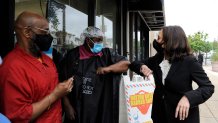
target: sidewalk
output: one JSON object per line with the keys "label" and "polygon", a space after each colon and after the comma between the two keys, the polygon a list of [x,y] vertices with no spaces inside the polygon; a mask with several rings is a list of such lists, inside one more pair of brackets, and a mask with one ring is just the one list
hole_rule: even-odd
{"label": "sidewalk", "polygon": [[204,103],[200,105],[200,123],[218,123],[218,91],[216,91],[218,87],[218,72],[213,72],[211,66],[203,66],[204,69],[212,83],[213,83],[215,87],[215,91],[213,95],[209,100]]}

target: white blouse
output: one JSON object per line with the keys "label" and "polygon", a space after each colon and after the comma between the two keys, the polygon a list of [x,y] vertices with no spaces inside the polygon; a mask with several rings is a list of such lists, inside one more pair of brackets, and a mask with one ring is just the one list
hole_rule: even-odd
{"label": "white blouse", "polygon": [[163,86],[165,83],[165,79],[167,76],[170,69],[171,65],[168,60],[166,60],[164,59],[159,65],[161,68],[162,74],[162,78]]}

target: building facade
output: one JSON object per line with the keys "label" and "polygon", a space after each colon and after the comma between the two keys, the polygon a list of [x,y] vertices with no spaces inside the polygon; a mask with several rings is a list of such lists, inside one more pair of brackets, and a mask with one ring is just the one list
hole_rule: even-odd
{"label": "building facade", "polygon": [[99,28],[105,33],[104,42],[105,47],[113,48],[115,50],[120,54],[128,57],[130,61],[137,60],[142,60],[149,57],[150,48],[151,44],[149,40],[149,31],[157,31],[161,29],[165,24],[164,7],[164,0],[77,0],[10,0],[2,1],[1,7],[0,17],[2,18],[2,22],[3,28],[1,28],[3,33],[0,34],[3,40],[0,40],[0,56],[3,57],[13,48],[15,43],[14,24],[14,20],[16,19],[17,15],[26,10],[31,11],[38,13],[43,16],[47,17],[49,21],[50,25],[50,29],[55,39],[53,44],[54,48],[72,48],[79,45],[83,43],[83,41],[80,36],[83,30],[88,26],[95,26]]}

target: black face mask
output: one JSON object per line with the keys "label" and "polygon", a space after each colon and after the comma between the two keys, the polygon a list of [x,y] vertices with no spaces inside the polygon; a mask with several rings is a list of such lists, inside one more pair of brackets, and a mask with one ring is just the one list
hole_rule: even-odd
{"label": "black face mask", "polygon": [[52,40],[53,42],[53,37],[49,34],[35,34],[35,37],[32,38],[32,41],[36,44],[39,49],[39,50],[44,51],[48,51],[51,46]]}
{"label": "black face mask", "polygon": [[153,44],[154,49],[158,52],[163,52],[164,48],[162,48],[162,45],[164,44],[159,44],[156,39],[154,39]]}
{"label": "black face mask", "polygon": [[41,53],[39,47],[36,45],[37,44],[32,41],[30,41],[29,44],[29,50],[32,54],[33,55],[36,57],[40,57],[41,55]]}

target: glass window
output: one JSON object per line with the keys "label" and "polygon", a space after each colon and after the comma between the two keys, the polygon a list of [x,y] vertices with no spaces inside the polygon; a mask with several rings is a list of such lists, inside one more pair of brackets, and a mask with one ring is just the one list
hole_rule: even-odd
{"label": "glass window", "polygon": [[137,38],[138,44],[138,48],[137,46],[138,54],[135,55],[138,55],[138,60],[139,60],[143,59],[141,57],[143,52],[142,51],[143,47],[142,46],[140,38],[141,40],[141,35],[139,30],[137,33],[138,37],[137,35],[138,40]]}
{"label": "glass window", "polygon": [[62,54],[65,54],[67,50],[71,49],[84,43],[85,42],[80,39],[80,35],[83,31],[88,25],[87,5],[88,4],[83,1],[80,2],[84,2],[79,4],[79,1],[70,0],[66,3],[64,3],[65,1],[63,0],[59,0],[61,1],[52,1],[49,3],[48,16],[49,23],[50,29],[54,38],[53,45],[53,46],[56,50]]}
{"label": "glass window", "polygon": [[116,20],[116,2],[115,0],[111,0],[109,3],[107,0],[96,0],[96,27],[100,28],[103,32],[105,34],[104,41],[104,46],[109,48],[113,48],[114,46],[115,38],[113,34],[114,34],[114,30],[116,30],[114,25]]}
{"label": "glass window", "polygon": [[104,46],[109,48],[113,48],[113,22],[102,15],[98,16],[96,16],[96,27],[100,28],[103,32],[105,36],[103,40],[104,44]]}
{"label": "glass window", "polygon": [[135,45],[136,47],[135,43],[136,45],[135,40],[136,42],[135,30],[133,30],[133,41],[132,48],[133,52],[132,53],[133,57],[133,61],[137,60],[136,59],[136,54],[135,49],[136,51]]}
{"label": "glass window", "polygon": [[41,16],[45,16],[46,10],[46,8],[47,0],[15,0],[15,18],[21,13],[24,11],[30,11],[40,14]]}

